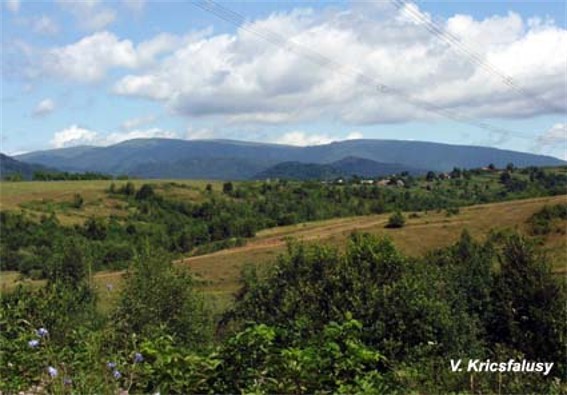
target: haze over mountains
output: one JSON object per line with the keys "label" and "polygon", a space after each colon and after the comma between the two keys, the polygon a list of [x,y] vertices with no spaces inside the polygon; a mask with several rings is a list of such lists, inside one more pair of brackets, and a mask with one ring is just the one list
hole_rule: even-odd
{"label": "haze over mountains", "polygon": [[[125,174],[142,178],[176,178],[244,180],[254,178],[276,177],[283,170],[292,172],[294,178],[322,178],[305,176],[315,169],[314,174],[377,176],[406,171],[421,173],[429,170],[438,171],[449,171],[454,167],[469,168],[482,167],[492,163],[501,168],[510,162],[519,167],[564,165],[565,162],[553,157],[485,147],[453,145],[415,141],[381,140],[350,140],[322,145],[302,147],[285,145],[223,140],[136,139],[105,147],[83,146],[26,153],[15,157],[18,161],[37,164],[63,171],[80,172],[93,171],[117,175]],[[317,166],[304,166],[309,163]]]}

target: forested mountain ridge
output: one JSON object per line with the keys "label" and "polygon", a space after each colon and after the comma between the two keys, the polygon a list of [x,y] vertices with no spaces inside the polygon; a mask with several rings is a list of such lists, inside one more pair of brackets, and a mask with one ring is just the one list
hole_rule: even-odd
{"label": "forested mountain ridge", "polygon": [[427,142],[392,140],[351,140],[315,146],[300,147],[287,145],[255,143],[225,140],[136,139],[105,147],[89,147],[85,146],[33,152],[17,156],[17,160],[57,168],[64,171],[97,172],[112,174],[125,174],[142,178],[182,178],[242,180],[252,178],[259,173],[282,162],[329,164],[351,157],[433,171],[450,171],[453,167],[468,168],[483,167],[493,162],[498,168],[512,162],[516,167],[561,165],[566,163],[553,157],[485,147],[454,145]]}

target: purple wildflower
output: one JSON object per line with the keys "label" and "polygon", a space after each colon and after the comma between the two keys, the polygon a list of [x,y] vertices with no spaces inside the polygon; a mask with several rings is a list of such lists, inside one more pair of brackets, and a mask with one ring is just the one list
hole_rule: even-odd
{"label": "purple wildflower", "polygon": [[107,366],[110,369],[114,369],[116,367],[116,363],[114,362],[109,362],[108,361]]}
{"label": "purple wildflower", "polygon": [[67,385],[71,385],[72,383],[72,379],[71,379],[67,377],[65,377],[63,381],[64,384]]}
{"label": "purple wildflower", "polygon": [[119,379],[123,376],[121,374],[118,370],[114,370],[113,373],[113,377],[118,380]]}
{"label": "purple wildflower", "polygon": [[137,352],[136,352],[134,356],[134,363],[140,363],[144,361],[143,355],[141,353]]}
{"label": "purple wildflower", "polygon": [[36,332],[37,336],[42,337],[44,337],[49,334],[48,330],[43,327],[40,327]]}
{"label": "purple wildflower", "polygon": [[35,347],[39,346],[39,340],[35,339],[28,341],[28,346],[32,348],[36,348]]}
{"label": "purple wildflower", "polygon": [[57,377],[58,373],[57,369],[51,366],[50,365],[47,369],[49,375],[53,378]]}

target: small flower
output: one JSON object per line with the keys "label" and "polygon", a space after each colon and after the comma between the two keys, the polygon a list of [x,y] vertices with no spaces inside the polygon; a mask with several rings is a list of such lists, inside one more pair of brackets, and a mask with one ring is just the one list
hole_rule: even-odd
{"label": "small flower", "polygon": [[110,369],[114,369],[116,367],[116,363],[114,362],[109,362],[108,361],[107,366]]}
{"label": "small flower", "polygon": [[71,385],[72,383],[72,379],[67,377],[66,376],[63,380],[64,385]]}
{"label": "small flower", "polygon": [[121,374],[118,370],[114,370],[113,373],[113,377],[118,380],[119,379],[123,376]]}
{"label": "small flower", "polygon": [[144,361],[143,355],[141,353],[137,352],[136,352],[134,356],[134,363],[140,363]]}
{"label": "small flower", "polygon": [[57,369],[51,366],[50,365],[47,369],[49,375],[53,378],[57,377],[58,373]]}
{"label": "small flower", "polygon": [[37,336],[42,337],[44,337],[49,334],[48,330],[43,327],[40,327],[36,332]]}
{"label": "small flower", "polygon": [[32,348],[36,348],[35,347],[39,346],[39,340],[35,339],[28,341],[28,346]]}

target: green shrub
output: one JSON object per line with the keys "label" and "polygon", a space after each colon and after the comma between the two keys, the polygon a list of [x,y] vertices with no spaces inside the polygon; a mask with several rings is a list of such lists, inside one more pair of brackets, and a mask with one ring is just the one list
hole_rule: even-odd
{"label": "green shrub", "polygon": [[405,224],[405,218],[403,214],[399,211],[397,211],[391,215],[388,220],[388,223],[386,224],[386,228],[402,228]]}

